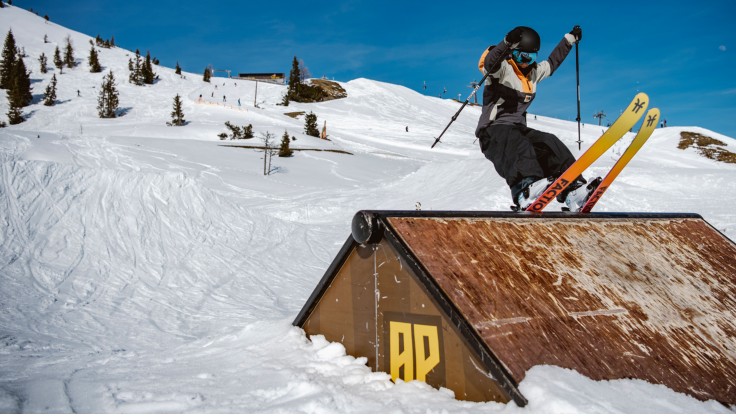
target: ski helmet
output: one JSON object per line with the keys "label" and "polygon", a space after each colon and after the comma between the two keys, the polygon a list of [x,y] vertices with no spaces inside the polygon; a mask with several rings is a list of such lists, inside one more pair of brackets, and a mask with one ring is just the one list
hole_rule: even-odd
{"label": "ski helmet", "polygon": [[538,52],[540,48],[541,40],[539,35],[533,28],[522,26],[518,26],[522,31],[521,36],[521,40],[518,45],[516,49],[525,52]]}

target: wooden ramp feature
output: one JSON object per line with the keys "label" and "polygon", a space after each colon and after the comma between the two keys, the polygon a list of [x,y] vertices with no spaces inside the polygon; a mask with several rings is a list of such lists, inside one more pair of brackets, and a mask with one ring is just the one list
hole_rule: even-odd
{"label": "wooden ramp feature", "polygon": [[696,214],[576,214],[564,213],[524,214],[483,212],[361,211],[354,216],[352,233],[294,322],[309,334],[323,334],[329,340],[343,343],[350,355],[367,357],[369,367],[405,380],[419,380],[453,390],[459,400],[527,403],[517,388],[528,370],[535,365],[553,365],[574,370],[594,380],[633,378],[660,384],[703,400],[712,399],[733,407],[736,401],[736,245]]}

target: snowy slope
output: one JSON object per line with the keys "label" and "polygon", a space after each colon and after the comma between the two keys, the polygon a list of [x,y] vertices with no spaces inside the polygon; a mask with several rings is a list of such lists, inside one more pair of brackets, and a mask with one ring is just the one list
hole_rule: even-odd
{"label": "snowy slope", "polygon": [[[508,210],[508,188],[479,151],[473,135],[479,109],[468,106],[435,150],[428,146],[458,108],[457,102],[424,96],[403,87],[362,79],[342,83],[349,98],[324,103],[279,105],[285,87],[259,83],[255,109],[255,82],[217,78],[207,85],[198,74],[175,75],[173,69],[156,67],[160,80],[153,86],[138,87],[127,82],[129,50],[99,49],[103,74],[89,74],[86,62],[90,38],[14,7],[0,8],[0,35],[12,28],[17,44],[25,49],[33,83],[34,104],[24,109],[28,121],[0,131],[0,412],[184,413],[307,412],[532,412],[728,412],[719,403],[705,403],[641,381],[594,382],[566,369],[534,367],[520,387],[530,406],[458,402],[448,390],[438,391],[418,382],[393,384],[385,373],[372,373],[363,359],[346,356],[343,346],[317,337],[310,339],[290,324],[349,234],[350,219],[359,209],[413,209],[418,201],[424,209],[473,210]],[[733,141],[703,128],[660,128],[596,208],[601,211],[697,212],[729,237],[736,240],[736,213],[725,206],[736,190],[736,166],[707,160],[692,150],[677,150],[681,130],[696,131],[724,140],[734,152]],[[351,154],[310,150],[297,151],[292,158],[273,158],[276,172],[264,177],[261,151],[220,145],[260,145],[262,140],[219,141],[225,121],[253,125],[256,135],[273,132],[277,144],[285,130],[295,137],[294,149],[342,150]],[[37,59],[42,52],[49,56],[71,36],[79,66],[58,75],[58,105],[48,108],[39,102],[52,73],[40,74]],[[97,117],[96,99],[103,75],[112,70],[117,80],[124,116],[106,121]],[[555,133],[577,154],[577,127],[573,123],[537,116],[530,126]],[[330,142],[303,135],[304,120],[283,113],[312,110],[327,125]],[[175,94],[183,96],[186,127],[166,127]],[[622,142],[593,167],[589,174],[600,174],[625,147]],[[598,126],[584,126],[584,147],[601,133]],[[7,97],[0,93],[0,113],[7,113]]]}

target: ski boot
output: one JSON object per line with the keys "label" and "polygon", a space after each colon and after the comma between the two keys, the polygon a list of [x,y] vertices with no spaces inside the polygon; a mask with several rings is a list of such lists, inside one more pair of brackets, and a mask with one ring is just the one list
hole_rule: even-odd
{"label": "ski boot", "polygon": [[534,181],[532,178],[525,178],[522,183],[522,189],[516,196],[514,201],[516,205],[511,207],[513,211],[525,211],[553,182],[555,178],[545,178]]}
{"label": "ski boot", "polygon": [[602,177],[597,177],[585,186],[580,185],[567,193],[564,200],[566,207],[563,207],[563,211],[579,212],[586,203],[594,191],[595,191],[602,181]]}

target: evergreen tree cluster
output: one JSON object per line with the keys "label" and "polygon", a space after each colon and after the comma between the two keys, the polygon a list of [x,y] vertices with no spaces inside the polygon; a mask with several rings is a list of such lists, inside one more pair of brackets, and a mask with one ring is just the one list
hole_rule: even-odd
{"label": "evergreen tree cluster", "polygon": [[2,52],[2,61],[0,61],[0,88],[6,89],[8,98],[9,108],[7,115],[10,124],[18,124],[24,121],[22,112],[22,108],[31,104],[32,100],[30,74],[27,70],[23,58],[23,54],[17,46],[11,30],[6,36]]}
{"label": "evergreen tree cluster", "polygon": [[133,84],[141,86],[145,84],[152,85],[156,79],[156,75],[153,70],[150,52],[147,52],[145,60],[141,57],[139,50],[136,50],[134,59],[129,59],[128,67],[130,71],[129,80]]}
{"label": "evergreen tree cluster", "polygon": [[108,48],[115,47],[114,35],[110,40],[104,39],[103,40],[99,34],[96,37],[95,41],[95,45],[99,47]]}
{"label": "evergreen tree cluster", "polygon": [[206,82],[210,82],[211,76],[211,72],[209,68],[205,68],[203,75],[203,81]]}
{"label": "evergreen tree cluster", "polygon": [[288,87],[287,92],[283,99],[282,104],[288,106],[290,101],[293,101],[302,103],[319,102],[327,98],[327,94],[320,88],[304,83],[303,80],[308,73],[307,69],[303,67],[303,63],[300,63],[295,55],[292,62],[292,67],[290,71]]}
{"label": "evergreen tree cluster", "polygon": [[254,137],[253,128],[252,124],[248,124],[247,126],[243,126],[241,127],[233,124],[226,120],[225,125],[230,131],[230,137],[232,140],[245,139],[250,139]]}

